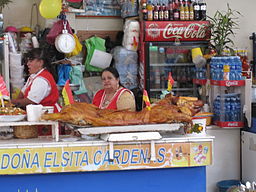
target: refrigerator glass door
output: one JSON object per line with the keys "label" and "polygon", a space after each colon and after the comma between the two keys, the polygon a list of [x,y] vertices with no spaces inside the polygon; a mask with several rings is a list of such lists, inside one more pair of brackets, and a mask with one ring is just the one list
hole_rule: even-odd
{"label": "refrigerator glass door", "polygon": [[147,48],[148,52],[147,81],[147,89],[149,93],[150,98],[154,100],[160,99],[161,91],[165,90],[167,89],[168,75],[170,71],[175,82],[172,89],[175,95],[186,96],[197,96],[197,90],[193,82],[195,67],[194,63],[192,62],[191,51],[192,48],[199,47],[199,45],[189,44],[184,44],[177,46],[172,43],[168,43],[153,42],[149,43]]}

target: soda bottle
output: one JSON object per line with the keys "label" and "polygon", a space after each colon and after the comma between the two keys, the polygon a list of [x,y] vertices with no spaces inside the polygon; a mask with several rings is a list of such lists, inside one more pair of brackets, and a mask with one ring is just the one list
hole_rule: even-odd
{"label": "soda bottle", "polygon": [[151,1],[148,1],[148,3],[146,7],[147,9],[147,20],[152,21],[153,19],[153,11],[154,7],[152,3],[151,5]]}
{"label": "soda bottle", "polygon": [[158,52],[159,50],[158,57],[158,63],[162,63],[161,64],[165,63],[165,58],[166,60],[165,55],[165,51],[164,47],[159,47],[159,48]]}
{"label": "soda bottle", "polygon": [[189,8],[189,20],[194,20],[194,0],[191,0],[191,2]]}
{"label": "soda bottle", "polygon": [[194,20],[200,20],[200,7],[197,0],[196,2],[195,0],[194,7]]}
{"label": "soda bottle", "polygon": [[183,2],[184,1],[180,0],[180,20],[185,20],[185,9],[183,3]]}
{"label": "soda bottle", "polygon": [[185,20],[189,20],[190,16],[188,15],[190,15],[189,11],[188,0],[185,0],[184,11],[184,16]]}

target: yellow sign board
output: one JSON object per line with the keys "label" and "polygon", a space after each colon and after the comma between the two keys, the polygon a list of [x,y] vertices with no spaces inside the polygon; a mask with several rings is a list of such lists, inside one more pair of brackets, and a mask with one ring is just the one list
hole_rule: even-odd
{"label": "yellow sign board", "polygon": [[150,161],[150,144],[141,144],[137,145],[133,144],[121,145],[118,144],[114,145],[114,151],[113,159],[109,159],[109,147],[105,145],[93,146],[62,147],[30,148],[0,149],[0,174],[21,174],[44,173],[71,172],[93,171],[116,170],[139,169],[164,168],[179,167],[202,166],[208,165],[212,163],[212,142],[188,143],[173,143],[155,144],[156,161]]}

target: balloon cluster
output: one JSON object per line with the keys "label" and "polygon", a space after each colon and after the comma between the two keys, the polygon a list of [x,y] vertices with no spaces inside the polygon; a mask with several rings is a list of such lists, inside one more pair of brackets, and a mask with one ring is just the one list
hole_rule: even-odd
{"label": "balloon cluster", "polygon": [[39,7],[39,9],[41,16],[47,19],[49,19],[56,18],[60,13],[62,9],[62,0],[41,0]]}

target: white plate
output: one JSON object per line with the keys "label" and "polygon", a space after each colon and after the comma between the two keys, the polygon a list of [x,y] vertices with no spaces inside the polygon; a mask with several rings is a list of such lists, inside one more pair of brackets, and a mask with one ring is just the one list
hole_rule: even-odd
{"label": "white plate", "polygon": [[20,121],[25,119],[26,115],[0,115],[0,121],[9,122]]}

